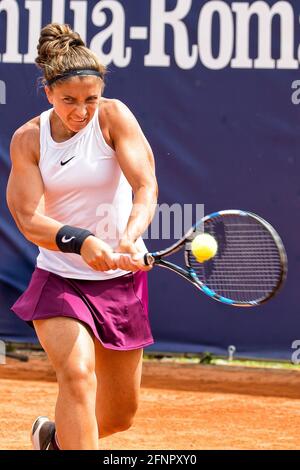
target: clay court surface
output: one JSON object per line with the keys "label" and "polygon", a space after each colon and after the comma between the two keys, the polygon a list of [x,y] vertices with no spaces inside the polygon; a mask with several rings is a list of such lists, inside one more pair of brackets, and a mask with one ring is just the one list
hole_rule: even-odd
{"label": "clay court surface", "polygon": [[[148,450],[167,449],[300,449],[300,375],[299,371],[242,368],[187,364],[145,362],[143,377],[140,408],[134,425],[129,431],[100,440],[100,448],[108,450],[121,449],[144,449]],[[40,353],[32,353],[29,362],[24,363],[11,359],[7,359],[7,365],[0,365],[0,391],[1,395],[0,412],[1,417],[0,450],[30,450],[29,432],[33,419],[38,415],[46,415],[53,418],[57,386],[54,374],[45,356]]]}

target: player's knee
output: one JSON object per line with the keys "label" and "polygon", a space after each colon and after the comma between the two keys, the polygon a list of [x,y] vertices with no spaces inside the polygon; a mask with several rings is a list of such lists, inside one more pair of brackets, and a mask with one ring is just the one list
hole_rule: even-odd
{"label": "player's knee", "polygon": [[114,423],[113,424],[113,429],[114,433],[126,431],[133,425],[134,417],[132,416],[125,418]]}
{"label": "player's knee", "polygon": [[99,423],[98,427],[99,429],[99,437],[105,436],[121,432],[127,431],[132,425],[134,421],[134,416],[129,416],[127,417],[123,416],[118,419],[111,419],[109,423]]}
{"label": "player's knee", "polygon": [[70,392],[74,398],[80,400],[84,399],[90,392],[92,393],[96,390],[97,384],[95,373],[94,369],[88,364],[84,362],[80,362],[70,366],[66,366],[61,368],[57,373],[57,377],[59,386]]}
{"label": "player's knee", "polygon": [[136,413],[138,407],[138,403],[133,402],[127,405],[124,409],[119,409],[117,413],[109,416],[105,416],[105,420],[102,416],[97,416],[99,435],[100,439],[102,437],[120,432],[127,431],[133,424]]}

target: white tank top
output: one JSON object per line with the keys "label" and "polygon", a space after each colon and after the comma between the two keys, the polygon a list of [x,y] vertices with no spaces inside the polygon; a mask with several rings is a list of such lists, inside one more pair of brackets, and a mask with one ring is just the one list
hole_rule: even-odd
{"label": "white tank top", "polygon": [[[50,120],[51,108],[40,115],[40,157],[39,166],[44,184],[45,215],[65,225],[69,225],[87,229],[115,249],[118,245],[127,224],[132,207],[132,189],[121,170],[114,151],[105,141],[99,124],[98,109],[88,125],[66,141],[59,143],[54,141],[51,135]],[[37,267],[49,271],[64,277],[91,280],[104,280],[124,275],[128,271],[118,270],[112,270],[104,272],[96,271],[89,267],[83,260],[80,255],[50,250],[39,247],[40,252],[37,259]],[[142,250],[147,250],[141,238],[137,242],[137,246]]]}

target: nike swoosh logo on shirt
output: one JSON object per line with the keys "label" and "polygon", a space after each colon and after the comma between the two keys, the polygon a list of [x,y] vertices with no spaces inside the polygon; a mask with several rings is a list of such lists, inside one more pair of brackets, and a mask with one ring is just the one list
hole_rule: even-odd
{"label": "nike swoosh logo on shirt", "polygon": [[69,159],[63,162],[62,160],[61,163],[62,166],[65,165],[73,159],[76,157],[74,156]]}
{"label": "nike swoosh logo on shirt", "polygon": [[67,243],[71,241],[71,240],[77,238],[74,236],[70,238],[66,238],[66,236],[62,236],[64,237],[60,240],[64,243]]}

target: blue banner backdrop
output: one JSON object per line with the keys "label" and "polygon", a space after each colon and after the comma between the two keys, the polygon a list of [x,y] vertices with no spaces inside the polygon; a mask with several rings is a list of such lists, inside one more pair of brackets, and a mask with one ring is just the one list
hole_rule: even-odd
{"label": "blue banner backdrop", "polygon": [[[299,167],[300,119],[298,102],[299,72],[299,1],[268,2],[168,0],[34,1],[1,0],[0,6],[0,179],[1,198],[0,337],[9,339],[32,340],[35,334],[8,309],[26,286],[34,267],[36,248],[25,240],[18,231],[6,207],[5,190],[10,167],[9,156],[9,142],[16,128],[49,107],[43,92],[36,84],[39,73],[34,64],[35,49],[41,26],[53,21],[70,23],[77,30],[108,67],[109,71],[105,96],[117,98],[125,102],[135,114],[152,146],[156,157],[161,203],[197,204],[204,203],[206,214],[216,210],[239,208],[256,212],[272,223],[281,235],[286,246],[289,260],[289,272],[287,282],[282,292],[268,304],[256,309],[231,308],[210,300],[175,275],[157,268],[150,273],[151,318],[157,350],[198,352],[206,350],[222,353],[233,343],[240,355],[291,358],[292,342],[300,337],[299,301],[300,253],[298,241],[300,198]],[[157,249],[170,243],[150,240],[147,247]]]}

